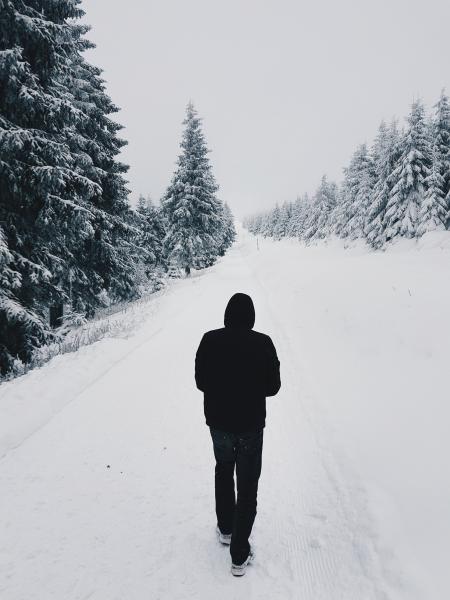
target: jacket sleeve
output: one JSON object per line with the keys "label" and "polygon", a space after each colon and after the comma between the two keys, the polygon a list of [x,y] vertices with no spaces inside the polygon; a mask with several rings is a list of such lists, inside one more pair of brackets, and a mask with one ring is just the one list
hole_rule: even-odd
{"label": "jacket sleeve", "polygon": [[206,333],[202,338],[196,353],[195,360],[195,379],[197,388],[201,391],[205,391],[205,380],[206,370],[205,365],[206,355]]}
{"label": "jacket sleeve", "polygon": [[267,366],[266,389],[266,396],[273,396],[277,394],[281,386],[280,371],[280,362],[277,356],[276,350],[274,345],[270,337],[268,337],[267,348],[268,346],[268,362]]}

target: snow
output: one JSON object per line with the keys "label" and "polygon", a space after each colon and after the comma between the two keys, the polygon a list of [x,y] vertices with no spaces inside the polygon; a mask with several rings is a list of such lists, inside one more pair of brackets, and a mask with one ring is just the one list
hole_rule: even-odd
{"label": "snow", "polygon": [[[43,367],[0,387],[0,514],[0,598],[10,600],[38,597],[44,600],[107,599],[288,599],[335,600],[449,598],[450,588],[446,575],[450,526],[448,511],[450,496],[447,460],[450,448],[446,374],[450,352],[450,326],[448,318],[450,242],[447,232],[428,234],[418,242],[400,241],[386,252],[372,252],[359,243],[346,250],[339,241],[308,248],[292,240],[258,240],[241,229],[237,241],[220,263],[171,285],[143,310],[141,326],[122,336],[104,339],[75,353],[58,356]],[[229,552],[215,538],[212,443],[203,416],[202,396],[193,383],[193,358],[203,331],[221,326],[226,301],[237,290],[253,296],[257,315],[255,328],[270,334],[281,360],[282,390],[269,400],[257,516],[252,536],[257,558],[242,580],[231,577]]]}

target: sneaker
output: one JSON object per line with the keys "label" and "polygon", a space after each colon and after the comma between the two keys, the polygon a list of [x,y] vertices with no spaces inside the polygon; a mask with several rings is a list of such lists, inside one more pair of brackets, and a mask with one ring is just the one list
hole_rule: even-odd
{"label": "sneaker", "polygon": [[231,573],[235,576],[239,577],[244,575],[246,570],[247,565],[251,564],[254,558],[254,553],[252,549],[251,547],[247,558],[243,563],[239,565],[235,565],[233,562],[231,568]]}
{"label": "sneaker", "polygon": [[217,524],[216,529],[216,531],[218,535],[218,538],[221,543],[225,545],[230,545],[231,541],[232,534],[224,534],[222,533]]}

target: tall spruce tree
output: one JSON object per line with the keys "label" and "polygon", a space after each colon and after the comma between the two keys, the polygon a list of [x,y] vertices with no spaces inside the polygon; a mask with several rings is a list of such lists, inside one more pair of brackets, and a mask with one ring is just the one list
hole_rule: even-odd
{"label": "tall spruce tree", "polygon": [[233,242],[235,240],[236,234],[232,212],[228,204],[225,202],[220,204],[220,222],[221,222],[216,242],[219,256],[223,256],[227,249]]}
{"label": "tall spruce tree", "polygon": [[278,216],[273,226],[272,234],[275,239],[281,239],[287,235],[287,230],[292,210],[290,203],[284,202],[279,209]]}
{"label": "tall spruce tree", "polygon": [[[44,337],[50,336],[44,311],[64,297],[58,275],[67,270],[70,254],[67,250],[66,235],[68,230],[76,230],[81,237],[89,226],[80,222],[73,229],[71,219],[82,221],[73,209],[75,199],[81,195],[90,196],[96,192],[95,185],[76,174],[73,157],[62,133],[66,127],[77,119],[76,111],[65,96],[65,90],[59,87],[60,77],[70,69],[70,55],[77,51],[72,27],[65,22],[80,15],[72,3],[54,2],[31,3],[2,0],[0,4],[0,218],[11,257],[11,267],[17,275],[18,284],[10,292],[10,306],[23,307],[26,313],[34,313]],[[4,310],[2,319],[8,323],[9,334],[6,341],[16,355],[25,360],[29,357],[30,339],[13,312]],[[14,344],[9,341],[24,335]]]}
{"label": "tall spruce tree", "polygon": [[138,227],[139,231],[139,236],[137,242],[141,250],[140,262],[143,266],[146,277],[154,286],[159,287],[162,274],[165,267],[163,252],[163,243],[166,233],[164,221],[160,207],[156,207],[151,198],[145,198],[141,196],[138,201],[136,211],[139,221]]}
{"label": "tall spruce tree", "polygon": [[344,170],[344,181],[342,187],[341,201],[339,215],[340,227],[336,229],[336,232],[343,237],[348,237],[352,239],[363,237],[367,214],[375,179],[373,160],[368,152],[366,144],[361,144],[353,155],[349,167]]}
{"label": "tall spruce tree", "polygon": [[385,211],[384,220],[386,240],[390,240],[398,236],[415,237],[418,224],[418,218],[422,201],[426,191],[427,181],[430,171],[431,162],[429,132],[426,124],[423,104],[419,101],[415,101],[412,106],[411,112],[408,118],[409,128],[400,141],[400,155],[397,165],[391,175],[392,185]]}
{"label": "tall spruce tree", "polygon": [[15,285],[9,288],[7,304],[1,307],[1,319],[8,332],[5,352],[24,361],[29,360],[34,346],[52,338],[47,316],[54,314],[53,324],[60,322],[62,303],[69,303],[88,314],[109,295],[110,299],[133,296],[135,288],[127,243],[133,237],[127,222],[127,192],[122,174],[127,169],[114,159],[122,144],[115,134],[120,127],[108,119],[107,115],[115,110],[106,94],[97,69],[88,65],[80,54],[90,44],[82,38],[87,28],[75,22],[84,13],[78,8],[79,0],[0,0],[0,220],[10,257],[9,268],[15,275]]}
{"label": "tall spruce tree", "polygon": [[[450,108],[449,99],[444,90],[442,90],[440,98],[435,107],[435,116],[433,124],[433,160],[437,163],[436,167],[437,171],[442,178],[442,194],[446,202],[447,214],[445,223],[448,230],[450,227]],[[441,204],[440,196],[439,203]]]}
{"label": "tall spruce tree", "polygon": [[0,225],[0,375],[12,370],[16,360],[26,359],[27,354],[31,353],[34,346],[45,340],[46,332],[44,325],[40,319],[32,312],[19,303],[15,296],[15,291],[20,288],[21,280],[20,273],[13,268],[13,254],[9,251],[3,231]]}
{"label": "tall spruce tree", "polygon": [[328,237],[332,231],[333,226],[332,217],[336,207],[338,195],[338,189],[336,183],[328,181],[327,176],[324,175],[318,188],[313,198],[312,203],[309,208],[310,212],[304,237],[306,241],[318,240]]}
{"label": "tall spruce tree", "polygon": [[422,201],[418,220],[417,235],[420,236],[430,231],[445,229],[448,211],[447,206],[444,189],[445,185],[445,178],[442,174],[439,149],[435,142],[432,152],[432,162],[429,174],[425,181],[426,185],[426,189],[424,197]]}
{"label": "tall spruce tree", "polygon": [[304,233],[307,216],[307,211],[309,204],[309,199],[307,193],[303,196],[298,196],[293,204],[292,209],[290,220],[288,225],[286,234],[290,237],[294,237],[301,238]]}
{"label": "tall spruce tree", "polygon": [[380,125],[373,149],[375,180],[367,212],[365,231],[366,239],[371,246],[378,249],[382,247],[385,242],[384,217],[392,186],[392,182],[391,175],[395,168],[399,157],[399,133],[395,119],[388,128],[383,121]]}
{"label": "tall spruce tree", "polygon": [[201,120],[198,116],[193,104],[189,102],[183,123],[184,127],[181,144],[182,151],[178,159],[177,167],[170,184],[162,200],[162,204],[168,223],[168,229],[164,245],[168,259],[184,269],[188,276],[192,268],[200,268],[211,265],[220,253],[222,220],[221,215],[223,209],[216,195],[218,187],[213,176],[204,135],[201,126]]}
{"label": "tall spruce tree", "polygon": [[[90,198],[82,198],[83,205],[91,214],[91,225],[95,233],[85,240],[76,259],[76,267],[85,275],[72,281],[73,301],[90,310],[98,306],[98,295],[106,291],[110,301],[129,299],[136,296],[135,275],[137,266],[136,225],[129,211],[128,191],[124,177],[129,167],[117,160],[117,156],[126,142],[117,136],[122,126],[109,117],[119,110],[112,102],[106,92],[100,69],[86,62],[79,52],[71,57],[72,69],[64,81],[68,94],[80,117],[73,128],[66,131],[70,148],[75,158],[78,172],[88,180],[97,183],[99,193]],[[80,37],[78,43],[79,49],[83,50],[93,45]]]}

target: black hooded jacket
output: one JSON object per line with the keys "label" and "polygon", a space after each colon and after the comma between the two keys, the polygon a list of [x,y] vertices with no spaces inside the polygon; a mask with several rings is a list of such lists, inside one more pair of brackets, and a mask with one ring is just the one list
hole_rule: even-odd
{"label": "black hooded jacket", "polygon": [[275,395],[280,390],[280,365],[273,342],[269,336],[252,330],[255,320],[255,313],[252,299],[246,294],[239,293],[232,296],[225,310],[224,327],[205,333],[197,350],[195,362],[195,378],[198,389],[204,392],[204,412],[207,425],[219,430],[236,433],[252,431],[265,426],[266,408],[266,397]]}

